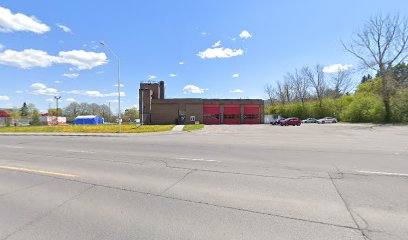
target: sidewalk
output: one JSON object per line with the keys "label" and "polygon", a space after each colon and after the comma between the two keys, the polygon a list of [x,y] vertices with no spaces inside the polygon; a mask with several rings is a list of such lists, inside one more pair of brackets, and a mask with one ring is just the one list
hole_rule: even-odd
{"label": "sidewalk", "polygon": [[174,132],[178,132],[183,131],[184,125],[177,125],[170,131]]}

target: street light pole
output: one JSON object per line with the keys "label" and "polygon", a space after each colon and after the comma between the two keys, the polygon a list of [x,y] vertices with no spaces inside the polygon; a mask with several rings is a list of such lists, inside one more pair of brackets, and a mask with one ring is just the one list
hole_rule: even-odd
{"label": "street light pole", "polygon": [[58,124],[59,110],[59,104],[58,106],[59,101],[61,98],[61,96],[54,96],[55,100],[56,100],[56,104],[57,118],[57,126]]}
{"label": "street light pole", "polygon": [[118,124],[119,132],[121,132],[121,96],[120,87],[121,89],[120,80],[120,60],[118,56],[113,51],[105,42],[100,42],[101,45],[106,47],[110,52],[113,56],[114,55],[118,62],[117,74],[118,74],[117,84],[118,88]]}

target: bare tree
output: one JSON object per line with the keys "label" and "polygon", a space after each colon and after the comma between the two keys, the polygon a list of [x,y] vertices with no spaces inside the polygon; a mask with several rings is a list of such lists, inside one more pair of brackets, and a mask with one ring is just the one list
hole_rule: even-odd
{"label": "bare tree", "polygon": [[275,101],[275,95],[276,91],[274,87],[270,84],[266,84],[264,87],[264,91],[265,93],[268,97],[269,101],[271,105],[274,105]]}
{"label": "bare tree", "polygon": [[334,93],[334,97],[337,98],[345,94],[351,90],[354,86],[354,84],[351,76],[351,72],[348,70],[344,70],[338,69],[337,73],[333,73],[331,77],[331,81]]}
{"label": "bare tree", "polygon": [[323,71],[323,66],[319,64],[318,64],[313,67],[314,68],[308,67],[303,67],[302,70],[302,74],[307,81],[308,81],[310,85],[314,90],[316,96],[319,101],[319,105],[320,109],[322,108],[323,98],[324,98],[327,91],[327,85],[325,79],[325,75]]}
{"label": "bare tree", "polygon": [[279,100],[280,104],[284,104],[283,105],[292,101],[293,99],[293,91],[291,83],[286,79],[283,82],[279,81],[276,84],[276,95]]}
{"label": "bare tree", "polygon": [[294,98],[301,101],[303,107],[306,100],[309,95],[309,94],[308,90],[310,85],[309,82],[306,77],[305,77],[300,73],[299,72],[296,68],[294,73],[287,73],[286,78],[288,82],[290,82],[293,89],[294,94]]}
{"label": "bare tree", "polygon": [[393,66],[403,62],[408,56],[408,22],[406,18],[402,19],[398,16],[385,16],[378,15],[373,17],[369,20],[361,31],[353,36],[351,44],[347,45],[342,43],[345,49],[359,59],[363,67],[377,71],[382,80],[382,91],[383,101],[386,113],[385,120],[389,121],[391,120],[390,97],[390,93],[392,90],[392,74],[389,73]]}

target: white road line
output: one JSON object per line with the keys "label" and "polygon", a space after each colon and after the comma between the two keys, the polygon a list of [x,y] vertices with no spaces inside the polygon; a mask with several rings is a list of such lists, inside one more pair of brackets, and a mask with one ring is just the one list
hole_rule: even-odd
{"label": "white road line", "polygon": [[381,175],[395,176],[399,176],[408,177],[408,174],[400,173],[395,173],[383,172],[367,171],[357,171],[360,173],[370,174]]}
{"label": "white road line", "polygon": [[0,145],[2,147],[16,149],[22,149],[25,147],[20,146],[8,145]]}
{"label": "white road line", "polygon": [[187,158],[179,157],[177,158],[173,158],[178,160],[193,161],[197,161],[212,162],[220,162],[216,160],[207,159],[199,158]]}
{"label": "white road line", "polygon": [[75,153],[88,153],[92,154],[95,153],[95,152],[83,150],[71,150],[69,149],[64,151]]}

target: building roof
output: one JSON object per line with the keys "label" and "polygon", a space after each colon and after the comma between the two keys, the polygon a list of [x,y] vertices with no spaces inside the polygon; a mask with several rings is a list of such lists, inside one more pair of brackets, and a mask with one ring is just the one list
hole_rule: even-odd
{"label": "building roof", "polygon": [[9,113],[7,111],[1,110],[0,111],[0,117],[3,118],[10,118],[11,117]]}
{"label": "building roof", "polygon": [[74,119],[90,119],[95,118],[100,116],[92,115],[84,115],[82,116],[78,116]]}

